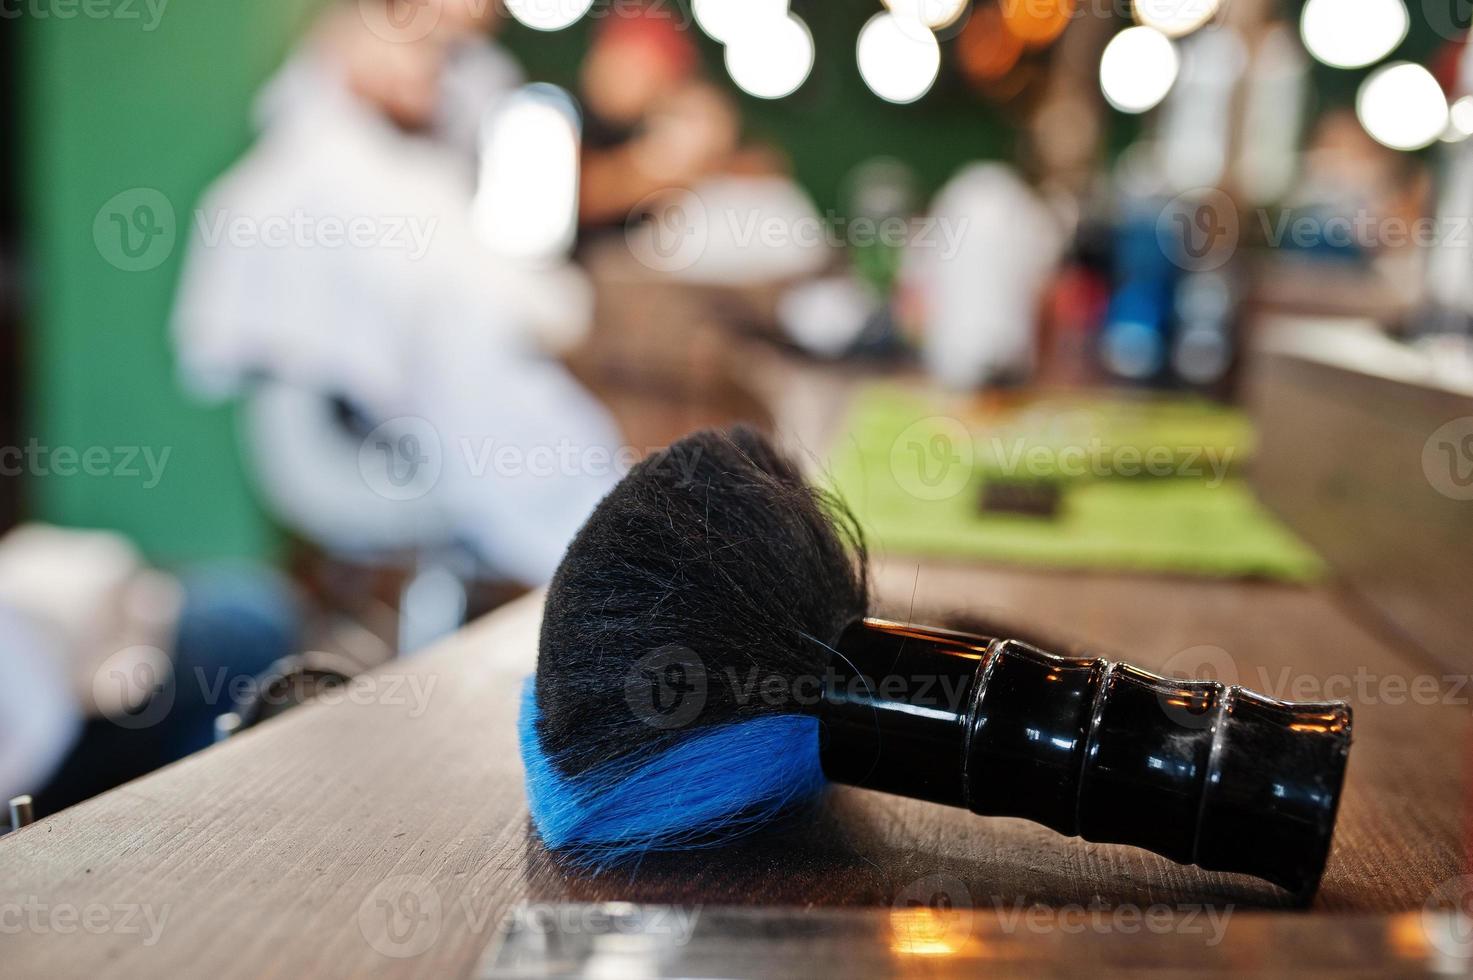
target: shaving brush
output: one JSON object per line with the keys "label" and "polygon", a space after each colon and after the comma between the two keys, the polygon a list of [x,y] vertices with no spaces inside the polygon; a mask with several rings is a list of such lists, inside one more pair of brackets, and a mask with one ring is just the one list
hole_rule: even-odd
{"label": "shaving brush", "polygon": [[602,501],[572,543],[547,592],[536,677],[524,689],[520,731],[532,820],[547,847],[599,865],[647,852],[710,846],[752,830],[837,782],[1042,823],[1062,834],[1147,848],[1178,862],[1258,876],[1307,898],[1318,886],[1329,848],[1350,741],[1351,711],[1344,702],[1284,702],[1214,682],[1169,679],[1100,658],[1054,655],[1019,641],[869,619],[865,551],[857,527],[838,500],[804,482],[795,466],[752,429],[697,433],[644,460]]}

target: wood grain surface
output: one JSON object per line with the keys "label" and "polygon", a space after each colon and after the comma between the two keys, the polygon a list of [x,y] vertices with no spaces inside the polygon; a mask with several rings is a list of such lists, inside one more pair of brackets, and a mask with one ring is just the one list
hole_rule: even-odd
{"label": "wood grain surface", "polygon": [[[535,593],[473,625],[421,657],[387,666],[350,699],[295,710],[210,750],[0,839],[0,973],[13,977],[465,976],[472,975],[505,912],[518,901],[623,899],[696,905],[860,906],[890,908],[937,895],[992,915],[1030,906],[1143,909],[1166,905],[1177,922],[1203,905],[1247,916],[1286,905],[1283,894],[1252,880],[1181,867],[1143,851],[1066,839],[1040,827],[847,788],[835,788],[818,811],[735,847],[647,860],[637,868],[591,876],[550,857],[529,830],[513,726],[519,682],[532,668],[540,598]],[[1210,666],[1219,676],[1285,696],[1343,695],[1355,702],[1355,738],[1334,851],[1312,914],[1278,912],[1306,925],[1266,929],[1289,944],[1311,940],[1316,913],[1416,913],[1439,886],[1463,874],[1464,760],[1470,735],[1470,690],[1367,628],[1332,592],[1310,588],[925,564],[881,560],[877,581],[882,611],[894,618],[945,619],[958,610],[1050,636],[1088,639],[1093,649],[1151,668]],[[1089,956],[1090,945],[1050,933],[1063,961]],[[1339,676],[1351,687],[1325,692],[1322,683]],[[1176,964],[1191,963],[1191,939]]]}
{"label": "wood grain surface", "polygon": [[[1279,348],[1268,344],[1253,357],[1245,388],[1261,434],[1253,462],[1253,481],[1262,498],[1326,558],[1367,608],[1454,670],[1473,670],[1473,604],[1467,600],[1467,584],[1473,572],[1473,495],[1468,469],[1473,463],[1473,392],[1371,372],[1363,365],[1348,366],[1281,341]],[[1294,337],[1293,323],[1278,329],[1279,337]]]}

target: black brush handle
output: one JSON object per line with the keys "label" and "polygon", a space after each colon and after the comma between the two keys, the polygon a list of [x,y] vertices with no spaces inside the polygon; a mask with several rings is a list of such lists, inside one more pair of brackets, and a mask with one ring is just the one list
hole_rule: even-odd
{"label": "black brush handle", "polygon": [[1315,893],[1327,858],[1350,744],[1351,709],[1344,701],[1286,702],[1213,681],[1174,680],[1105,659],[1055,656],[1018,641],[866,620],[851,625],[839,642],[823,692],[821,758],[826,775],[834,781],[967,808],[979,814],[1023,817],[1090,841],[1131,844],[1206,869],[1247,873],[1273,882],[1306,899]]}

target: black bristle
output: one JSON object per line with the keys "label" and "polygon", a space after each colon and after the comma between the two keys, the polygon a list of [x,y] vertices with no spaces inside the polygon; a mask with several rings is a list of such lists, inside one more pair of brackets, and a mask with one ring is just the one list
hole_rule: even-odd
{"label": "black bristle", "polygon": [[[815,710],[815,705],[798,703],[782,685],[762,687],[771,678],[819,677],[828,663],[829,649],[847,625],[865,614],[868,600],[864,547],[853,518],[833,496],[805,484],[796,466],[756,430],[741,426],[726,432],[702,430],[641,461],[595,510],[572,543],[549,588],[541,634],[536,691],[541,746],[570,777],[636,749],[665,746],[700,729],[769,714]],[[638,697],[641,670],[663,670],[674,662],[696,698],[671,725],[643,710]]]}

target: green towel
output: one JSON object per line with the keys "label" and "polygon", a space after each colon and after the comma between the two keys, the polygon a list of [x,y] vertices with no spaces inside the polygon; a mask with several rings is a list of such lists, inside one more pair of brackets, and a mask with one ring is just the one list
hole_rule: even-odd
{"label": "green towel", "polygon": [[[1320,559],[1262,507],[1240,475],[1252,442],[1251,426],[1239,412],[1199,400],[1134,397],[1044,397],[1007,410],[979,408],[976,400],[928,396],[885,385],[861,391],[829,460],[830,482],[855,512],[875,548],[891,553],[1006,561],[1069,568],[1104,568],[1309,581],[1323,573]],[[1054,482],[1061,488],[1057,515],[1048,517],[982,511],[980,500],[987,480]]]}
{"label": "green towel", "polygon": [[[982,419],[974,437],[976,464],[984,478],[1050,482],[1147,477],[1205,480],[1214,487],[1238,467],[1252,448],[1252,427],[1241,412],[1203,400],[1151,397],[1105,399],[1075,395],[1039,399],[1005,413],[995,411],[993,420]],[[914,398],[908,406],[902,394],[875,391],[876,417],[914,418]]]}

